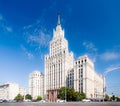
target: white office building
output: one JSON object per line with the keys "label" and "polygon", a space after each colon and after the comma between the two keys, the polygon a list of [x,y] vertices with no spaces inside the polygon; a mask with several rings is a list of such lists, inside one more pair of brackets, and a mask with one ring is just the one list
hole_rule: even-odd
{"label": "white office building", "polygon": [[[0,99],[8,100],[12,100],[19,94],[23,95],[21,93],[23,92],[27,92],[26,91],[25,87],[24,89],[21,89],[22,88],[24,87],[20,87],[18,84],[14,83],[4,83],[6,84],[1,84],[0,87]],[[20,91],[20,89],[23,91],[21,92]]]}
{"label": "white office building", "polygon": [[69,72],[73,66],[73,53],[71,52],[69,52],[68,47],[68,42],[64,36],[64,31],[61,26],[60,21],[60,15],[58,15],[58,22],[55,30],[53,30],[53,38],[51,42],[50,40],[50,52],[49,54],[45,56],[45,95],[48,100],[53,102],[57,100],[58,89],[61,87],[66,86],[67,86],[67,82],[66,82],[68,70]]}
{"label": "white office building", "polygon": [[96,73],[95,71],[93,62],[89,59],[87,55],[83,56],[82,56],[77,59],[74,64],[74,78],[71,78],[75,80],[71,80],[74,82],[74,89],[79,92],[83,92],[85,93],[87,98],[92,99],[102,99],[103,97],[103,76]]}
{"label": "white office building", "polygon": [[58,15],[58,21],[57,26],[55,30],[53,30],[53,38],[50,42],[50,50],[48,55],[45,55],[45,94],[46,99],[47,99],[52,102],[54,102],[57,100],[58,90],[60,87],[67,86],[71,88],[74,88],[76,91],[85,93],[87,98],[93,99],[98,98],[100,98],[101,99],[103,95],[102,96],[103,90],[103,76],[96,73],[95,71],[93,62],[89,59],[87,55],[83,56],[81,56],[76,60],[74,61],[73,53],[68,51],[68,42],[64,36],[64,31],[61,26],[60,21],[60,15]]}
{"label": "white office building", "polygon": [[41,96],[43,99],[44,95],[44,76],[41,72],[36,70],[37,71],[32,71],[34,72],[30,73],[29,78],[29,94],[34,98],[32,99],[37,99],[38,96]]}
{"label": "white office building", "polygon": [[[103,88],[105,93],[105,84],[106,86],[105,81],[105,77],[101,76],[103,75],[97,74],[95,71],[94,76],[94,98],[98,100],[100,100],[104,97],[102,96],[106,94],[103,94]],[[104,79],[103,80],[103,78],[104,78]]]}

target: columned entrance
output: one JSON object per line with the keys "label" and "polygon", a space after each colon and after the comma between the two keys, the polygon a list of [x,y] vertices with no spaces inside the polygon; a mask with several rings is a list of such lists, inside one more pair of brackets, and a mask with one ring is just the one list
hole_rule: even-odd
{"label": "columned entrance", "polygon": [[47,100],[51,102],[56,102],[57,101],[58,89],[53,89],[55,90],[47,90]]}

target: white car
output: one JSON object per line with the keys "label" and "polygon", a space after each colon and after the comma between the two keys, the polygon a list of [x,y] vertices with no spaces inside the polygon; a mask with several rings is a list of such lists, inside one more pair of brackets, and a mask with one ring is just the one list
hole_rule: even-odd
{"label": "white car", "polygon": [[83,99],[82,102],[91,102],[91,100],[87,99]]}
{"label": "white car", "polygon": [[64,100],[62,100],[58,99],[57,102],[62,103],[66,101]]}
{"label": "white car", "polygon": [[41,103],[45,103],[47,101],[43,100],[40,100]]}
{"label": "white car", "polygon": [[22,101],[26,102],[31,102],[31,100],[29,99],[26,99]]}

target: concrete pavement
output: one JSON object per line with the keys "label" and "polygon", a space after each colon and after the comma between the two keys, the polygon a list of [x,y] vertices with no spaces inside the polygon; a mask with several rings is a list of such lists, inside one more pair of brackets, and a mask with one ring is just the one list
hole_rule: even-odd
{"label": "concrete pavement", "polygon": [[120,102],[103,102],[105,103],[101,102],[89,102],[91,103],[84,102],[86,103],[80,102],[73,102],[59,103],[44,103],[32,102],[26,103],[28,102],[23,102],[21,103],[0,103],[0,106],[120,106]]}

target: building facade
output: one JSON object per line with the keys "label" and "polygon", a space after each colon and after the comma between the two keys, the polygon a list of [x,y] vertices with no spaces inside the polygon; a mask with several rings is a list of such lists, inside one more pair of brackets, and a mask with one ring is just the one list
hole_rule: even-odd
{"label": "building facade", "polygon": [[[94,98],[98,100],[100,100],[104,97],[102,96],[106,94],[103,94],[103,90],[106,90],[105,89],[105,84],[106,86],[105,81],[105,79],[102,75],[98,74],[95,72],[94,75],[94,79],[95,77],[94,82]],[[105,92],[106,91],[104,91],[104,92]]]}
{"label": "building facade", "polygon": [[96,73],[95,71],[93,62],[89,59],[87,55],[83,56],[81,56],[76,60],[74,61],[73,53],[68,51],[68,42],[65,38],[64,35],[64,31],[61,26],[60,21],[60,15],[58,15],[58,21],[57,26],[55,30],[53,30],[53,38],[51,42],[50,40],[50,53],[47,55],[45,55],[45,95],[46,99],[47,99],[52,102],[56,101],[57,100],[58,90],[60,87],[67,86],[71,88],[73,88],[77,91],[81,93],[85,93],[87,98],[94,99],[98,98],[101,99],[102,99],[103,95],[103,76]]}
{"label": "building facade", "polygon": [[69,52],[68,47],[68,41],[65,39],[64,35],[64,31],[61,26],[60,21],[60,15],[58,15],[58,21],[56,29],[53,32],[53,38],[51,42],[50,43],[50,52],[49,54],[45,56],[45,95],[48,100],[52,102],[56,101],[57,99],[58,90],[60,87],[67,86],[67,75],[68,71],[70,71],[73,66],[73,53],[71,52]]}
{"label": "building facade", "polygon": [[102,78],[105,78],[101,75],[96,73],[96,71],[95,71],[93,62],[91,61],[87,55],[83,55],[85,56],[81,56],[75,61],[74,62],[74,67],[68,74],[68,87],[76,89],[74,90],[77,91],[81,93],[85,93],[86,94],[86,98],[93,99],[99,99],[97,100],[103,99],[103,83],[104,79]]}
{"label": "building facade", "polygon": [[87,98],[93,98],[94,96],[94,66],[92,62],[88,57],[89,56],[83,56],[79,57],[75,62],[74,67],[74,88],[76,91],[83,92],[85,93]]}
{"label": "building facade", "polygon": [[34,98],[32,99],[37,99],[37,96],[41,96],[43,99],[44,95],[44,75],[39,71],[32,71],[34,72],[30,73],[29,78],[29,94]]}
{"label": "building facade", "polygon": [[[7,83],[5,84],[1,84],[0,87],[0,99],[7,100],[14,100],[15,97],[19,94],[21,94],[22,95],[20,91],[20,89],[24,87],[21,87],[17,84],[15,83]],[[22,92],[27,92],[26,91],[26,89],[22,89]],[[23,90],[24,90],[25,91],[23,91]]]}

